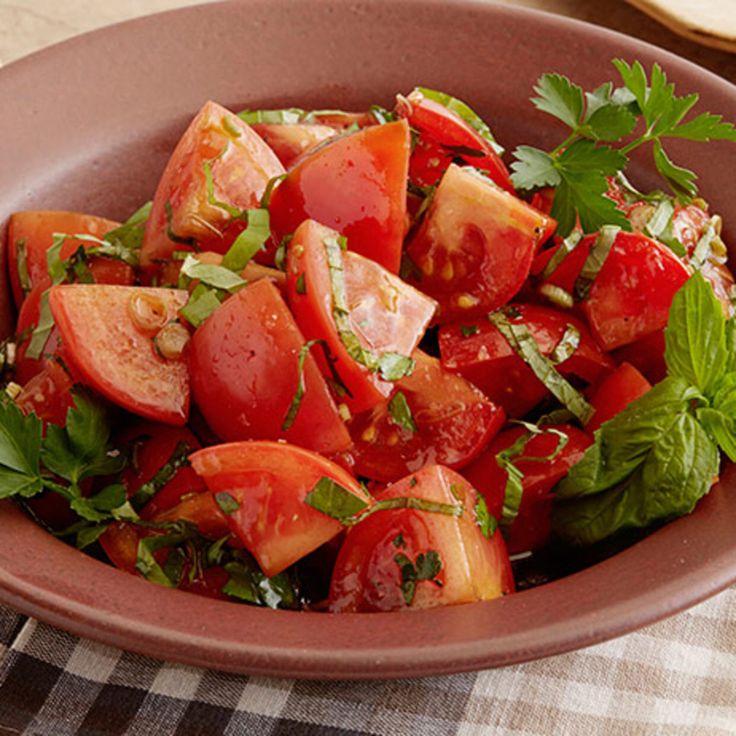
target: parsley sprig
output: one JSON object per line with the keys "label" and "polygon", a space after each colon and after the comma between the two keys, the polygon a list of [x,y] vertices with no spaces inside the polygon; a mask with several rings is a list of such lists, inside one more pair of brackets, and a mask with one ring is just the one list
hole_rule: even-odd
{"label": "parsley sprig", "polygon": [[676,138],[694,141],[728,140],[736,142],[736,128],[720,116],[705,112],[683,121],[699,99],[697,93],[679,97],[659,64],[653,64],[649,78],[641,63],[614,59],[613,63],[620,75],[623,85],[616,88],[610,81],[589,92],[560,74],[543,74],[534,88],[536,96],[531,100],[536,107],[563,122],[569,129],[569,135],[550,152],[526,145],[518,147],[514,153],[512,181],[519,190],[530,190],[547,186],[556,187],[551,215],[558,220],[558,233],[564,237],[572,231],[578,218],[584,232],[596,232],[602,225],[611,224],[630,230],[629,222],[606,194],[609,188],[607,178],[624,172],[631,152],[650,143],[655,166],[667,185],[678,198],[685,200],[697,194],[696,173],[674,163],[665,150],[663,141]]}

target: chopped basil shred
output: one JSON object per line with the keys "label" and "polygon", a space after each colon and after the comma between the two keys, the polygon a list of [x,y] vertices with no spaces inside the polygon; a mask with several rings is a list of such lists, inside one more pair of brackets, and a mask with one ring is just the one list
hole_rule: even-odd
{"label": "chopped basil shred", "polygon": [[240,504],[228,491],[222,491],[214,494],[215,501],[222,512],[227,515],[231,515],[240,508]]}
{"label": "chopped basil shred", "polygon": [[467,326],[462,324],[459,329],[461,333],[464,337],[469,337],[478,334],[480,329],[478,325],[471,325]]}
{"label": "chopped basil shred", "polygon": [[320,340],[310,340],[303,345],[299,350],[297,366],[297,388],[291,402],[288,410],[281,427],[282,432],[288,431],[293,425],[297,417],[306,389],[304,374],[304,369],[307,357],[311,348],[318,344],[325,344]]}
{"label": "chopped basil shred", "polygon": [[573,324],[568,324],[560,340],[550,355],[551,362],[555,365],[563,363],[571,357],[579,347],[581,339],[580,331]]}
{"label": "chopped basil shred", "polygon": [[690,263],[695,269],[700,270],[707,261],[711,254],[713,241],[718,235],[712,218],[708,223],[705,230],[699,239],[697,243],[690,259]]}
{"label": "chopped basil shred", "polygon": [[175,476],[179,469],[189,464],[188,460],[188,456],[192,450],[187,442],[181,440],[175,447],[166,464],[162,466],[150,480],[140,486],[136,493],[131,497],[130,502],[135,509],[139,510],[144,506]]}
{"label": "chopped basil shred", "polygon": [[485,499],[479,494],[474,509],[475,521],[481,532],[487,539],[491,539],[493,535],[498,527],[498,523],[495,517],[489,511]]}
{"label": "chopped basil shred", "polygon": [[19,238],[15,244],[16,250],[17,270],[17,274],[22,291],[26,294],[31,290],[31,284],[27,266],[26,242],[25,238]]}
{"label": "chopped basil shred", "polygon": [[566,407],[584,424],[588,422],[594,413],[594,409],[580,393],[558,372],[553,362],[543,354],[525,323],[512,321],[507,315],[507,310],[502,310],[489,314],[489,318],[515,351],[532,370],[537,377],[554,396]]}
{"label": "chopped basil shred", "polygon": [[583,234],[578,230],[573,230],[562,242],[550,259],[542,272],[542,278],[547,279],[553,274],[569,254],[573,252],[583,239]]}
{"label": "chopped basil shred", "polygon": [[673,235],[673,216],[675,208],[673,200],[667,197],[663,197],[658,203],[656,208],[650,217],[644,229],[645,234],[654,239],[666,245],[679,257],[685,257],[687,254],[684,245]]}
{"label": "chopped basil shred", "polygon": [[577,301],[587,300],[592,284],[605,263],[621,228],[613,225],[605,225],[601,229],[590,249],[573,289],[573,294]]}
{"label": "chopped basil shred", "polygon": [[248,226],[240,233],[224,256],[222,262],[222,266],[235,272],[241,272],[258,252],[264,249],[264,245],[270,236],[270,223],[268,209],[251,209],[245,211]]}
{"label": "chopped basil shred", "polygon": [[416,433],[418,429],[411,410],[405,395],[402,391],[398,391],[391,399],[388,406],[391,418],[394,424],[412,433]]}
{"label": "chopped basil shred", "polygon": [[409,356],[404,356],[394,352],[377,353],[363,346],[351,326],[344,272],[342,251],[345,240],[332,237],[328,237],[323,240],[330,278],[333,305],[332,309],[334,322],[339,336],[350,357],[367,368],[370,372],[378,373],[384,381],[396,381],[413,373],[415,361]]}

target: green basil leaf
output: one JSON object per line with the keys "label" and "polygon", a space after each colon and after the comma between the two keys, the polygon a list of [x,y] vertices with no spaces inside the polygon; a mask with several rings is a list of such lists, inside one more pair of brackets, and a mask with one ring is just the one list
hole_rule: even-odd
{"label": "green basil leaf", "polygon": [[399,427],[412,433],[416,433],[418,429],[405,395],[402,391],[398,391],[391,399],[388,406],[390,415],[393,422]]}

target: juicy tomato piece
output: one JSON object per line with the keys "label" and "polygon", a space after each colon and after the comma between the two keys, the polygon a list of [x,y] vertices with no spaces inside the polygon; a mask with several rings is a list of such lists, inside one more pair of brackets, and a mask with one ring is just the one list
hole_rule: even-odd
{"label": "juicy tomato piece", "polygon": [[[227,300],[195,332],[189,348],[189,364],[194,399],[212,430],[224,440],[233,441],[251,439],[285,439],[295,444],[326,453],[339,452],[350,445],[349,434],[311,352],[307,355],[301,372],[298,361],[305,340],[279,292],[269,280],[265,279],[249,285]],[[304,391],[292,424],[283,429],[302,380]]]}
{"label": "juicy tomato piece", "polygon": [[44,360],[43,369],[29,380],[23,387],[22,391],[16,398],[16,403],[25,414],[34,413],[45,422],[49,422],[59,426],[65,426],[68,409],[73,408],[74,403],[71,391],[73,381],[65,370],[55,360]]}
{"label": "juicy tomato piece", "polygon": [[[16,306],[20,307],[27,293],[35,287],[42,286],[44,290],[52,284],[48,273],[47,252],[53,243],[55,233],[91,235],[100,238],[121,224],[101,217],[72,212],[60,211],[22,211],[11,215],[8,227],[8,257],[10,281]],[[102,257],[92,257],[88,266],[96,283],[132,284],[134,280],[133,268],[118,260]],[[62,245],[60,253],[62,259],[69,258],[80,246],[86,249],[94,247],[94,243],[76,239],[68,239]]]}
{"label": "juicy tomato piece", "polygon": [[[488,319],[479,319],[471,322],[443,326],[438,334],[442,364],[446,369],[459,373],[477,386],[495,403],[503,407],[510,417],[517,418],[525,415],[548,395],[548,390],[493,324]],[[565,376],[575,376],[589,382],[595,381],[603,373],[613,368],[613,362],[597,345],[583,323],[572,315],[548,307],[527,304],[513,306],[520,316],[510,320],[525,323],[543,355],[550,356],[571,326],[578,331],[580,338],[578,346],[570,356],[555,367]]]}
{"label": "juicy tomato piece", "polygon": [[[287,292],[290,305],[305,338],[325,340],[329,348],[332,364],[348,392],[343,401],[356,413],[376,406],[394,390],[393,382],[385,380],[353,357],[340,336],[334,317],[335,289],[343,283],[348,314],[349,329],[362,346],[376,356],[391,353],[409,357],[420,340],[436,309],[435,302],[371,260],[349,251],[342,251],[337,243],[338,233],[310,219],[297,228],[289,248],[287,271]],[[341,262],[337,267],[328,260],[328,248],[334,254],[330,257]],[[330,376],[330,369],[321,357],[323,370]]]}
{"label": "juicy tomato piece", "polygon": [[633,366],[653,385],[664,379],[668,373],[664,357],[665,347],[664,327],[651,334],[616,350],[612,354],[617,363],[628,362]]}
{"label": "juicy tomato piece", "polygon": [[[570,425],[549,425],[546,430],[554,429],[568,437],[567,443],[560,447],[560,437],[548,431],[542,434],[530,436],[520,452],[518,460],[511,459],[515,466],[523,474],[521,502],[517,516],[506,531],[506,540],[511,554],[535,550],[545,545],[551,537],[551,515],[553,499],[552,489],[582,457],[593,441],[586,433]],[[499,520],[502,516],[508,472],[497,463],[497,455],[511,447],[528,432],[522,427],[514,427],[499,434],[487,449],[470,465],[461,472],[485,498],[489,512]],[[547,458],[553,455],[551,459],[544,461],[527,460],[522,458]]]}
{"label": "juicy tomato piece", "polygon": [[348,238],[350,249],[375,261],[394,273],[399,271],[406,220],[407,177],[410,146],[409,128],[405,121],[367,127],[357,132],[339,137],[302,158],[273,192],[269,208],[273,235],[279,241],[296,230],[303,221],[310,218],[338,231]]}
{"label": "juicy tomato piece", "polygon": [[486,313],[503,305],[519,291],[528,275],[534,254],[549,225],[549,218],[526,203],[467,170],[452,164],[442,178],[423,221],[407,245],[407,254],[416,267],[406,280],[439,302],[440,306],[436,321],[442,323]]}
{"label": "juicy tomato piece", "polygon": [[276,155],[284,167],[288,168],[304,153],[326,140],[335,136],[337,131],[333,128],[325,125],[307,124],[298,124],[258,123],[251,126],[260,135]]}
{"label": "juicy tomato piece", "polygon": [[[381,510],[376,512],[348,531],[334,567],[329,596],[330,610],[334,612],[365,612],[416,609],[494,599],[513,590],[513,579],[505,545],[498,529],[489,540],[483,534],[476,518],[477,493],[462,476],[442,466],[431,465],[390,486],[376,496],[376,501],[407,497],[456,506],[463,503],[463,514],[459,516],[414,509]],[[434,561],[434,565],[421,565],[419,555]],[[416,574],[418,566],[424,575]],[[411,582],[412,573],[418,578]]]}
{"label": "juicy tomato piece", "polygon": [[214,540],[219,539],[229,534],[230,530],[226,516],[219,507],[212,494],[208,492],[196,492],[185,497],[176,505],[166,510],[152,514],[148,514],[144,517],[156,522],[188,521],[195,525],[200,533],[204,536]]}
{"label": "juicy tomato piece", "polygon": [[207,568],[190,582],[187,575],[183,576],[179,589],[192,593],[210,598],[221,600],[232,600],[229,596],[222,592],[223,587],[229,582],[230,576],[228,572],[221,566],[215,566]]}
{"label": "juicy tomato piece", "polygon": [[432,186],[439,180],[453,161],[459,159],[470,165],[483,171],[498,185],[509,192],[514,193],[507,168],[489,141],[484,138],[459,115],[440,103],[425,96],[420,89],[416,89],[406,97],[398,97],[396,110],[399,115],[407,119],[412,129],[419,131],[419,136],[410,160],[410,179],[419,186]]}
{"label": "juicy tomato piece", "polygon": [[[621,231],[617,236],[605,261],[590,287],[588,297],[581,302],[581,308],[596,339],[607,351],[631,343],[662,328],[666,325],[673,296],[689,277],[690,271],[669,248],[641,234]],[[592,235],[585,237],[545,281],[560,287],[571,293],[596,237]],[[555,250],[543,254],[545,258],[550,257]]]}
{"label": "juicy tomato piece", "polygon": [[53,356],[59,351],[59,333],[55,325],[50,332],[42,351],[42,357],[36,358],[25,357],[32,337],[32,333],[39,321],[41,297],[47,287],[42,284],[31,290],[21,305],[16,326],[16,361],[15,380],[23,386],[45,368],[45,356]]}
{"label": "juicy tomato piece", "polygon": [[[139,422],[117,435],[115,445],[122,447],[130,447],[132,451],[132,460],[123,472],[119,482],[125,486],[128,497],[132,496],[145,484],[151,481],[166,466],[179,457],[184,457],[201,446],[196,436],[186,427],[174,427],[154,422]],[[141,511],[142,518],[149,520],[158,514],[174,507],[187,495],[206,491],[206,485],[189,465],[181,465],[166,483],[159,488],[154,496]]]}
{"label": "juicy tomato piece", "polygon": [[[354,468],[359,475],[385,482],[392,482],[429,464],[440,464],[455,468],[462,467],[472,460],[501,428],[505,420],[505,411],[490,401],[474,386],[462,377],[443,369],[439,361],[417,350],[413,354],[416,364],[414,372],[396,383],[397,393],[401,392],[410,411],[409,427],[401,425],[393,415],[396,410],[396,399],[382,404],[370,411],[356,416],[349,426],[354,443],[351,453],[354,458]],[[416,425],[416,431],[411,428],[411,420]]]}
{"label": "juicy tomato piece", "polygon": [[353,477],[339,466],[319,455],[295,446],[277,442],[262,441],[258,442],[240,442],[208,447],[193,454],[190,459],[193,467],[214,494],[228,493],[238,506],[227,518],[231,530],[257,560],[264,573],[270,578],[341,533],[343,527],[340,522],[306,504],[303,500],[321,478],[329,478],[365,502],[371,501]]}
{"label": "juicy tomato piece", "polygon": [[[174,250],[198,245],[198,250],[212,250],[224,254],[246,224],[214,202],[221,202],[239,210],[258,207],[269,181],[285,172],[281,163],[259,135],[236,115],[214,102],[207,102],[195,117],[177,145],[165,169],[156,191],[150,216],[147,223],[141,253],[141,266],[147,266],[169,257]],[[213,192],[208,191],[207,166],[212,174]]]}
{"label": "juicy tomato piece", "polygon": [[586,430],[591,433],[598,429],[603,423],[611,419],[626,408],[631,402],[645,394],[652,386],[649,382],[635,367],[628,363],[622,363],[615,371],[603,377],[599,384],[593,390],[589,402],[595,409],[595,413],[586,426]]}
{"label": "juicy tomato piece", "polygon": [[126,522],[117,521],[110,524],[100,537],[99,542],[108,558],[114,566],[131,574],[138,574],[136,567],[138,547],[141,536],[141,528]]}
{"label": "juicy tomato piece", "polygon": [[189,409],[189,377],[184,359],[165,359],[157,352],[154,341],[158,331],[177,317],[178,311],[187,302],[187,292],[182,290],[100,285],[56,285],[50,291],[49,304],[63,344],[64,357],[75,377],[111,401],[136,414],[169,424],[182,425],[186,423]]}

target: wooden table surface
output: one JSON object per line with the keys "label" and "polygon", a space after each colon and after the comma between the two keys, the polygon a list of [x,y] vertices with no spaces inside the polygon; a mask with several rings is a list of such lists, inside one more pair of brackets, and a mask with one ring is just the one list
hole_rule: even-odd
{"label": "wooden table surface", "polygon": [[[124,19],[181,6],[197,4],[198,0],[13,0],[8,2],[0,1],[0,61],[6,63],[38,49],[76,34]],[[736,55],[703,47],[679,37],[650,18],[621,0],[501,0],[507,3],[536,8],[578,18],[638,37],[684,56],[736,83]]]}

